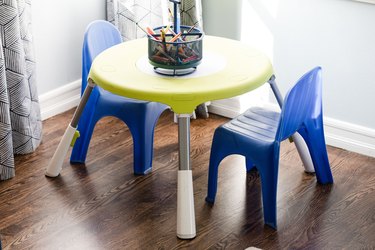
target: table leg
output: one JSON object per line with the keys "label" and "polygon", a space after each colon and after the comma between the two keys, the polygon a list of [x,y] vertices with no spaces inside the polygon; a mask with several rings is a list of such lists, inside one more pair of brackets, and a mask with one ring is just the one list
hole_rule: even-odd
{"label": "table leg", "polygon": [[182,239],[193,239],[196,235],[195,215],[194,206],[193,185],[192,176],[192,172],[190,160],[190,114],[178,114],[178,127],[179,149],[179,167],[178,174],[177,207],[177,236]]}
{"label": "table leg", "polygon": [[[312,160],[307,146],[302,136],[297,132],[296,133],[292,135],[293,140],[296,146],[298,152],[302,161],[306,172],[310,173],[314,173],[315,172]],[[275,78],[274,74],[268,82],[269,83],[278,103],[281,108],[283,104],[283,98],[276,84]]]}
{"label": "table leg", "polygon": [[61,170],[64,159],[68,151],[70,145],[75,134],[79,119],[87,102],[92,91],[95,86],[95,84],[90,78],[80,102],[74,114],[71,122],[68,126],[55,152],[46,169],[45,175],[49,177],[55,177],[59,175]]}

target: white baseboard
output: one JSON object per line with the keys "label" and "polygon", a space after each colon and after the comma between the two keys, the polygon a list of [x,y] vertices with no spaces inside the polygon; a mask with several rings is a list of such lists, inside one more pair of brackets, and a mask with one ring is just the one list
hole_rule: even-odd
{"label": "white baseboard", "polygon": [[75,81],[53,90],[39,96],[39,99],[41,111],[41,116],[42,120],[44,120],[64,112],[78,105],[80,99],[81,83],[81,79]]}
{"label": "white baseboard", "polygon": [[356,1],[365,3],[374,4],[375,4],[375,0],[354,0]]}
{"label": "white baseboard", "polygon": [[341,148],[368,156],[375,157],[375,130],[365,127],[350,123],[345,122],[327,117],[324,117],[324,126],[326,138],[326,144]]}
{"label": "white baseboard", "polygon": [[[327,145],[329,145],[373,157],[375,157],[375,129],[369,128],[327,117],[324,117],[324,121],[325,137]],[[227,117],[232,118],[240,114],[240,109],[229,105],[223,105],[219,103],[214,102],[208,107],[210,112]],[[278,105],[271,103],[269,103],[264,105],[267,107],[274,110],[279,110]]]}
{"label": "white baseboard", "polygon": [[211,113],[217,114],[225,117],[232,118],[233,118],[239,115],[240,113],[240,107],[237,107],[233,105],[227,105],[226,103],[222,103],[220,99],[219,101],[214,101],[210,103],[212,104],[208,106],[208,111]]}

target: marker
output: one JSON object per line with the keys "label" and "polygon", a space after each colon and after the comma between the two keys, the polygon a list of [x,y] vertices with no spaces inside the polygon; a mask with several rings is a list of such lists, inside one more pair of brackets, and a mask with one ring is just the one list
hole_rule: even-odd
{"label": "marker", "polygon": [[170,42],[174,42],[180,37],[182,33],[180,31],[178,34],[173,37],[173,38],[168,41]]}

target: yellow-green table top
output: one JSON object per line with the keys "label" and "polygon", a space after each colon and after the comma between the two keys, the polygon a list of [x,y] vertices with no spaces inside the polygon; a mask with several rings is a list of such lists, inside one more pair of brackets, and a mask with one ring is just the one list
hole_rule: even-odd
{"label": "yellow-green table top", "polygon": [[196,106],[207,101],[227,98],[242,94],[254,89],[260,86],[269,80],[273,73],[272,65],[267,57],[261,52],[234,40],[206,35],[203,39],[203,57],[202,64],[197,67],[197,74],[204,61],[205,55],[216,55],[223,59],[225,63],[220,69],[209,74],[202,74],[180,77],[167,77],[149,74],[139,68],[138,62],[147,55],[147,39],[141,39],[125,42],[110,48],[104,51],[96,57],[92,64],[89,76],[97,85],[110,92],[131,98],[150,101],[154,101],[166,104],[172,108],[174,112],[181,114],[188,114],[193,112]]}

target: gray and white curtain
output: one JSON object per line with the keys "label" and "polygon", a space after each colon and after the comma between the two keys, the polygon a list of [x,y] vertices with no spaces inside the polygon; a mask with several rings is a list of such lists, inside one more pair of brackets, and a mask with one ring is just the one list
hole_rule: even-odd
{"label": "gray and white curtain", "polygon": [[42,134],[42,126],[35,79],[35,64],[33,52],[32,39],[30,27],[31,25],[31,0],[2,0],[0,3],[0,76],[0,180],[4,180],[15,176],[14,159],[14,154],[24,154],[33,152],[40,143]]}
{"label": "gray and white curtain", "polygon": [[[145,34],[140,27],[156,27],[165,24],[162,20],[166,20],[168,13],[167,6],[172,6],[169,0],[107,0],[107,20],[111,22],[118,27],[123,37],[124,41],[134,39],[145,37]],[[202,28],[202,17],[201,0],[182,0],[180,6],[180,17],[182,25],[195,25],[198,27]],[[173,7],[169,8],[173,11]]]}
{"label": "gray and white curtain", "polygon": [[181,1],[180,10],[181,24],[191,26],[195,26],[200,28],[203,29],[202,12],[201,0],[183,0]]}
{"label": "gray and white curtain", "polygon": [[140,27],[144,28],[148,26],[152,27],[157,26],[161,26],[163,23],[162,9],[161,0],[107,0],[107,20],[111,22],[116,26],[117,26],[122,36],[124,41],[129,40],[145,37],[145,34]]}

